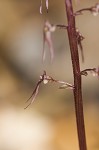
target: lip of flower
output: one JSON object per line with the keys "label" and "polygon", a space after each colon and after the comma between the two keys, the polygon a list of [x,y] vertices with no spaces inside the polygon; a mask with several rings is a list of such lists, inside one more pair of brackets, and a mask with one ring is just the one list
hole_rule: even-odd
{"label": "lip of flower", "polygon": [[45,78],[43,81],[44,84],[47,84],[48,82],[47,78],[46,80]]}

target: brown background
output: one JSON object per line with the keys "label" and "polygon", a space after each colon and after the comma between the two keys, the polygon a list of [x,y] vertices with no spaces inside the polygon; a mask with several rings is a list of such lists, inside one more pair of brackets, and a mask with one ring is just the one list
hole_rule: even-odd
{"label": "brown background", "polygon": [[[40,4],[40,0],[37,1],[33,0],[0,0],[0,150],[78,150],[77,134],[76,131],[75,114],[73,98],[71,90],[59,90],[57,84],[50,84],[41,86],[40,90],[35,102],[28,109],[24,110],[24,108],[27,104],[25,103],[31,94],[40,76],[44,70],[55,79],[63,80],[68,82],[73,83],[71,62],[70,58],[70,54],[67,35],[67,31],[57,29],[53,34],[53,40],[55,51],[55,56],[54,60],[52,64],[50,62],[49,50],[47,46],[46,47],[47,52],[46,57],[44,64],[42,64],[43,31],[43,27],[45,19],[47,19],[53,24],[67,24],[65,11],[64,0],[49,0],[49,14],[46,13],[45,5],[45,1],[43,0],[43,15],[40,15],[39,10]],[[83,90],[84,108],[86,129],[88,148],[88,150],[99,150],[99,108],[99,80],[91,75],[87,77],[83,77]],[[76,18],[77,22],[76,21],[77,26],[82,34],[85,38],[83,42],[84,53],[85,57],[85,63],[81,63],[81,69],[97,67],[99,64],[99,15],[95,17],[88,12]],[[73,2],[74,8],[75,11],[82,8],[92,6],[99,1],[97,0],[81,0]]]}

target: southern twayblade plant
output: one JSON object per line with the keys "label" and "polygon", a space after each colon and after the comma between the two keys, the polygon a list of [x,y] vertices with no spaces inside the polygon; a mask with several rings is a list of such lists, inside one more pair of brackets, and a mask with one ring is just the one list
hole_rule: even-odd
{"label": "southern twayblade plant", "polygon": [[[45,84],[50,83],[48,82],[53,83],[53,82],[61,84],[60,89],[64,89],[67,88],[72,89],[74,97],[75,106],[76,120],[77,126],[78,140],[79,146],[79,150],[87,150],[86,138],[85,129],[84,117],[83,108],[82,89],[82,75],[87,76],[89,72],[90,73],[94,76],[95,76],[99,77],[99,67],[97,68],[88,68],[81,71],[80,66],[79,58],[78,47],[81,51],[82,60],[84,63],[84,57],[83,50],[82,41],[84,38],[76,26],[76,22],[75,17],[79,15],[83,14],[84,11],[88,11],[92,13],[95,16],[99,14],[99,3],[98,3],[94,6],[88,8],[84,8],[79,10],[74,13],[73,9],[72,0],[65,0],[65,4],[67,19],[68,25],[53,25],[48,21],[49,20],[45,21],[43,32],[43,62],[45,58],[45,43],[47,43],[49,47],[51,57],[51,61],[53,60],[54,54],[53,41],[52,43],[51,33],[55,31],[56,29],[56,27],[62,29],[66,29],[66,30],[68,34],[69,45],[70,47],[71,57],[73,72],[74,83],[73,85],[66,82],[54,79],[50,76],[46,74],[46,71],[41,75],[31,96],[30,97],[27,101],[27,102],[30,100],[29,104],[25,107],[25,109],[34,102],[35,99],[38,94],[39,90],[39,88],[42,82]],[[48,12],[48,0],[45,0],[47,12]],[[41,0],[40,11],[41,15],[42,13],[42,0]]]}
{"label": "southern twayblade plant", "polygon": [[40,75],[39,79],[33,92],[29,98],[26,102],[28,102],[30,99],[30,103],[25,107],[25,109],[31,105],[34,101],[37,95],[38,95],[40,84],[41,86],[41,83],[45,84],[50,83],[54,83],[52,82],[60,84],[62,84],[58,87],[61,89],[65,88],[70,89],[72,89],[73,91],[74,87],[72,84],[71,84],[67,82],[59,80],[57,80],[46,74],[46,71],[44,71],[42,75]]}

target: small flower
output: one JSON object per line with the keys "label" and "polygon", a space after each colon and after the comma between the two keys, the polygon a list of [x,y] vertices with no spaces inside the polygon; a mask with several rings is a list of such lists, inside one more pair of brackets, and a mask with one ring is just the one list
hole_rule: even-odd
{"label": "small flower", "polygon": [[99,67],[96,68],[89,69],[91,68],[89,68],[82,71],[81,70],[81,75],[83,75],[87,76],[89,71],[92,75],[92,76],[97,77],[99,77]]}
{"label": "small flower", "polygon": [[99,77],[99,67],[95,68],[93,68],[95,69],[91,71],[91,72],[94,77]]}
{"label": "small flower", "polygon": [[99,13],[99,3],[95,4],[97,5],[87,8],[84,8],[77,11],[76,11],[74,15],[76,16],[79,15],[83,14],[84,11],[89,11],[90,12],[95,16],[97,16]]}
{"label": "small flower", "polygon": [[52,35],[50,34],[56,30],[56,26],[52,25],[51,25],[49,21],[45,21],[43,32],[43,39],[44,37],[43,42],[43,62],[45,59],[45,42],[48,44],[51,58],[51,63],[54,57],[54,49],[52,39]]}
{"label": "small flower", "polygon": [[41,76],[40,74],[39,81],[37,83],[35,88],[33,92],[29,98],[26,102],[27,102],[31,99],[30,103],[25,107],[25,109],[29,107],[34,101],[37,95],[38,95],[39,89],[40,86],[42,82],[45,84],[49,83],[49,82],[53,83],[53,82],[57,83],[62,84],[60,87],[61,90],[62,88],[65,89],[65,88],[74,89],[74,86],[73,85],[66,82],[54,79],[50,76],[46,74],[46,72],[45,70]]}
{"label": "small flower", "polygon": [[74,88],[75,87],[71,84],[67,85],[69,84],[64,84],[58,88],[61,89],[69,89],[73,90]]}
{"label": "small flower", "polygon": [[99,3],[97,3],[93,8],[92,6],[92,11],[91,11],[94,16],[97,16],[99,13]]}

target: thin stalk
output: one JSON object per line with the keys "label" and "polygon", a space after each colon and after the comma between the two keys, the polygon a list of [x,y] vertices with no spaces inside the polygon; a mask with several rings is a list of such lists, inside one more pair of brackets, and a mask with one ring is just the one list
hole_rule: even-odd
{"label": "thin stalk", "polygon": [[67,17],[68,25],[68,29],[67,29],[69,41],[71,56],[73,70],[74,80],[74,90],[73,90],[75,106],[76,118],[77,128],[78,136],[79,146],[79,150],[87,150],[86,141],[85,130],[84,119],[83,106],[82,93],[82,89],[81,84],[82,86],[81,78],[80,65],[79,61],[78,48],[76,34],[75,17],[74,15],[72,3],[72,0],[65,0],[65,4]]}

